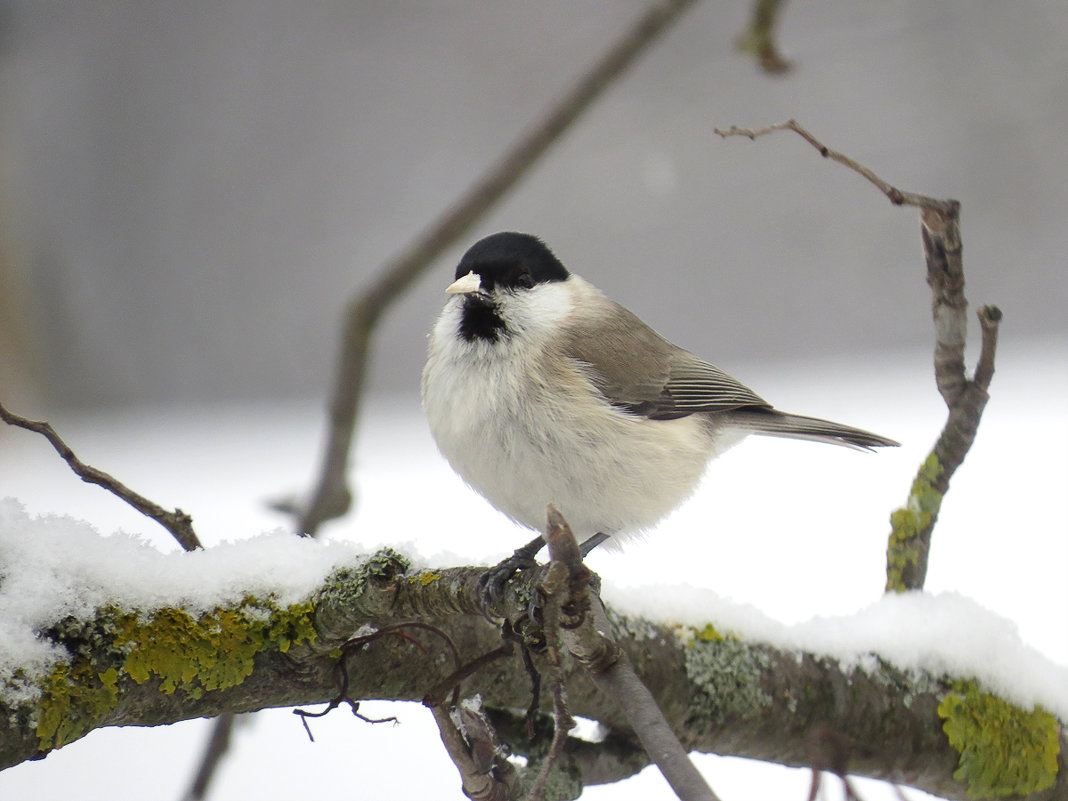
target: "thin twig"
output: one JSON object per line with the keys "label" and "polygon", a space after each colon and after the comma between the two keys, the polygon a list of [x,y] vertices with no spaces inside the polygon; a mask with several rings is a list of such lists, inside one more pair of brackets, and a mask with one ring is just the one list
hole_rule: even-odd
{"label": "thin twig", "polygon": [[552,562],[562,562],[568,569],[568,598],[561,606],[561,637],[568,650],[586,670],[593,682],[610,698],[616,699],[628,722],[672,789],[681,801],[717,801],[717,797],[694,766],[650,692],[641,681],[622,649],[605,634],[610,627],[599,598],[589,599],[588,589],[592,574],[583,565],[578,544],[568,524],[555,508],[549,506],[549,524],[546,538]]}
{"label": "thin twig", "polygon": [[[299,708],[295,708],[291,711],[300,718],[304,728],[311,742],[316,742],[308,723],[308,719],[324,717],[335,709],[339,708],[343,703],[347,703],[354,716],[365,722],[372,724],[391,722],[395,724],[399,721],[395,716],[377,719],[370,718],[359,712],[360,701],[349,697],[348,690],[350,679],[344,655],[335,665],[335,673],[338,677],[339,685],[338,694],[330,701],[324,709],[318,712],[312,712]],[[217,721],[221,724],[226,716],[221,716]],[[201,794],[194,798],[203,798]]]}
{"label": "thin twig", "polygon": [[946,210],[957,201],[947,201],[935,199],[919,194],[903,191],[889,184],[869,169],[841,153],[827,147],[794,119],[757,129],[751,129],[732,126],[726,130],[714,129],[714,133],[724,138],[735,136],[742,136],[752,140],[777,131],[789,130],[795,132],[807,141],[824,157],[840,163],[864,177],[874,185],[894,204]]}
{"label": "thin twig", "polygon": [[82,462],[48,422],[30,420],[13,413],[0,404],[0,417],[5,423],[40,434],[45,437],[61,457],[83,481],[101,486],[165,528],[187,552],[203,547],[192,526],[192,518],[180,509],[169,511],[129,488],[110,474]]}
{"label": "thin twig", "polygon": [[967,300],[965,296],[959,202],[952,199],[938,199],[897,189],[860,163],[826,146],[793,119],[759,129],[731,128],[714,132],[723,137],[744,136],[753,139],[776,131],[789,130],[801,136],[823,156],[840,163],[866,178],[895,204],[921,208],[921,234],[932,301],[935,340],[934,361],[936,385],[950,412],[937,442],[915,478],[907,505],[891,514],[892,527],[887,554],[887,590],[921,589],[925,581],[932,534],[949,481],[964,459],[975,438],[988,397],[987,391],[993,375],[999,322],[1003,316],[997,307],[987,306],[978,312],[982,333],[981,353],[972,379],[967,378],[964,354],[967,326]]}
{"label": "thin twig", "polygon": [[383,267],[377,278],[348,303],[344,314],[339,361],[336,368],[330,404],[327,440],[316,485],[298,520],[298,533],[313,537],[323,522],[346,513],[352,501],[346,474],[365,377],[369,351],[377,320],[437,258],[448,247],[473,228],[498,201],[641,54],[645,52],[664,30],[696,0],[657,0],[523,137],[436,221]]}
{"label": "thin twig", "polygon": [[568,588],[570,573],[568,566],[558,560],[549,563],[545,576],[538,586],[546,640],[546,656],[549,667],[548,678],[553,693],[554,711],[554,734],[548,751],[544,757],[534,782],[526,796],[524,801],[541,801],[550,775],[564,751],[570,730],[577,724],[567,710],[565,681],[562,663],[560,632],[562,605],[568,601],[570,595]]}
{"label": "thin twig", "polygon": [[396,637],[411,643],[424,654],[428,654],[428,649],[415,639],[404,632],[404,628],[416,628],[434,633],[444,641],[453,658],[454,663],[458,664],[460,659],[459,651],[450,637],[438,627],[418,621],[407,621],[378,629],[370,633],[351,638],[340,646],[341,655],[335,666],[335,671],[338,678],[338,691],[334,698],[330,700],[325,708],[318,712],[311,712],[301,709],[294,709],[293,713],[299,716],[310,739],[315,741],[306,719],[323,717],[347,702],[354,715],[364,721],[370,723],[396,722],[396,718],[371,719],[359,713],[359,701],[349,697],[348,690],[350,680],[347,665],[348,658],[355,650],[384,637]]}
{"label": "thin twig", "polygon": [[499,752],[492,730],[483,714],[461,706],[458,711],[463,727],[463,732],[456,726],[448,709],[442,705],[435,705],[430,708],[446,751],[460,774],[464,794],[473,801],[510,801],[516,797],[519,789],[519,780],[514,768]]}
{"label": "thin twig", "polygon": [[506,642],[505,644],[474,659],[461,666],[427,692],[423,699],[424,705],[431,706],[437,705],[442,703],[446,694],[455,690],[464,679],[473,674],[483,667],[499,659],[507,657],[514,653],[514,648],[511,642]]}

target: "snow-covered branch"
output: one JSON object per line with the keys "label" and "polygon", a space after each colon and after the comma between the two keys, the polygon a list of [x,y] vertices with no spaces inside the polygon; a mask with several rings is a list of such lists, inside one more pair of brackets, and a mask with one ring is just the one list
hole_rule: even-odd
{"label": "snow-covered branch", "polygon": [[[500,633],[481,615],[477,566],[414,570],[392,551],[358,557],[347,547],[282,536],[262,537],[204,552],[160,554],[131,540],[103,537],[65,518],[30,519],[11,501],[0,506],[0,540],[6,571],[0,593],[1,644],[0,766],[37,758],[104,725],[161,725],[189,718],[329,701],[338,694],[337,659],[347,659],[348,697],[420,700],[453,669],[452,643],[465,661],[499,648]],[[1000,759],[1024,788],[1048,776],[1055,783],[1029,798],[1061,798],[1068,788],[1065,738],[1056,719],[1068,717],[1068,676],[1014,639],[1004,623],[973,606],[928,597],[909,611],[909,596],[890,596],[871,614],[919,629],[942,607],[942,625],[992,634],[982,663],[966,664],[949,646],[871,653],[863,637],[829,636],[850,626],[840,619],[791,633],[754,626],[748,633],[727,604],[706,605],[707,621],[655,622],[627,613],[610,613],[611,634],[628,655],[686,748],[859,773],[909,784],[952,798],[964,798],[968,783],[960,752],[985,744],[985,769]],[[530,698],[529,678],[518,656],[489,662],[468,680],[489,709],[524,709]],[[615,734],[627,732],[624,715],[573,660],[564,660],[570,713],[597,720]],[[357,648],[342,648],[351,635],[406,621],[432,622],[449,640],[419,632],[370,640]],[[494,614],[524,616],[535,576],[512,583]],[[1004,682],[989,656],[993,649],[1007,651],[1002,662],[1031,681]],[[595,744],[570,740],[565,752],[590,765]],[[285,576],[265,584],[265,563],[286,564]],[[606,753],[619,753],[618,735],[605,739]],[[50,593],[26,592],[49,576]],[[529,745],[520,740],[510,745],[519,754]],[[853,630],[863,632],[870,620],[859,619]]]}

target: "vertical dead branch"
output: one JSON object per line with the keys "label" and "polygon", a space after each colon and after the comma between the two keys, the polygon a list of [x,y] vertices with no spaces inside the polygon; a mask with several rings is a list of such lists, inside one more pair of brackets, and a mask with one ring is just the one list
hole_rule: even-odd
{"label": "vertical dead branch", "polygon": [[743,136],[753,139],[774,131],[791,130],[809,142],[822,156],[843,164],[869,180],[895,204],[921,208],[921,235],[931,293],[935,337],[934,362],[936,385],[950,412],[939,438],[915,477],[906,506],[892,512],[887,558],[887,590],[902,591],[924,587],[932,533],[951,478],[972,445],[988,396],[989,385],[993,375],[998,329],[1002,314],[996,306],[985,306],[977,313],[982,330],[981,351],[973,377],[967,378],[964,357],[967,323],[961,238],[959,222],[960,203],[953,199],[942,200],[899,190],[856,161],[827,147],[793,119],[761,129],[732,128],[714,131],[722,137]]}

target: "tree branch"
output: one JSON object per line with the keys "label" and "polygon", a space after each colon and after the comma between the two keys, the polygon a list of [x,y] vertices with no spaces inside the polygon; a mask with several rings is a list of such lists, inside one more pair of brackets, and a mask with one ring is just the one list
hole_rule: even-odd
{"label": "tree branch", "polygon": [[[192,680],[167,683],[168,665],[182,675],[182,654],[197,652],[175,634],[196,639],[203,627],[217,632],[220,620],[242,620],[236,609],[156,631],[178,612],[108,608],[89,620],[63,619],[40,633],[72,654],[69,662],[40,677],[29,668],[20,681],[41,691],[38,695],[6,693],[0,703],[0,768],[38,757],[101,726],[166,724],[190,718],[326,702],[337,695],[336,656],[353,631],[411,620],[432,621],[465,658],[496,649],[500,633],[483,619],[479,589],[480,568],[465,567],[410,573],[397,555],[385,551],[332,574],[307,604],[273,611],[271,631],[284,630],[284,638],[251,636],[245,641],[235,629],[227,658],[248,646],[258,649],[232,682],[209,688],[199,684],[203,672],[193,669]],[[630,660],[687,749],[748,757],[792,765],[813,764],[812,731],[826,726],[847,743],[849,772],[906,783],[949,798],[965,798],[966,784],[952,776],[960,754],[947,741],[938,711],[954,677],[897,668],[878,657],[850,667],[825,657],[623,616],[608,613],[606,630]],[[425,638],[426,655],[397,637],[382,637],[346,654],[349,696],[420,700],[454,658],[443,637]],[[520,659],[497,659],[479,669],[479,687],[487,708],[524,708],[530,688]],[[566,666],[569,712],[600,721],[615,731],[630,728],[612,697],[606,697],[577,662]],[[170,644],[158,669],[144,656],[135,659],[116,633],[131,621],[146,626],[136,642]],[[537,575],[512,581],[493,614],[516,617],[524,615]],[[1034,801],[1062,797],[1068,790],[1067,741],[1058,733],[1060,771],[1052,788],[1029,796]],[[249,613],[244,626],[263,626],[264,614]],[[314,639],[307,634],[302,615],[314,625]]]}
{"label": "tree branch", "polygon": [[[567,619],[561,622],[561,636],[568,649],[607,698],[616,700],[628,723],[680,801],[718,801],[717,797],[694,766],[652,695],[639,678],[624,652],[605,632],[609,631],[608,621],[599,597],[590,598],[588,590],[592,575],[583,563],[578,544],[568,524],[558,510],[549,506],[547,540],[551,561],[548,569],[561,568],[555,594]],[[548,587],[548,580],[538,586]]]}
{"label": "tree branch", "polygon": [[344,313],[340,353],[331,395],[327,441],[316,486],[306,507],[299,513],[298,532],[312,537],[323,522],[346,513],[352,501],[346,474],[364,382],[369,351],[377,320],[445,249],[475,226],[499,199],[523,177],[539,158],[571,127],[592,104],[695,0],[657,0],[523,137],[435,222],[382,268],[378,277],[349,302]]}
{"label": "tree branch", "polygon": [[801,136],[823,155],[864,176],[895,204],[921,208],[921,234],[931,292],[935,339],[934,358],[936,385],[950,412],[937,442],[914,479],[906,505],[892,513],[887,555],[887,591],[922,589],[926,575],[932,534],[950,479],[962,463],[974,440],[988,397],[987,391],[993,375],[998,328],[1002,315],[998,307],[986,306],[978,313],[983,336],[980,357],[972,380],[966,376],[964,355],[967,327],[959,201],[936,199],[898,189],[858,162],[825,146],[794,119],[760,129],[732,128],[714,131],[722,137],[743,136],[753,139],[776,131],[789,130]]}
{"label": "tree branch", "polygon": [[167,511],[149,499],[133,491],[120,481],[109,474],[82,462],[48,422],[30,420],[8,411],[0,402],[0,417],[5,423],[40,434],[45,437],[61,457],[82,480],[102,487],[165,528],[187,552],[202,547],[192,525],[192,518],[181,510]]}

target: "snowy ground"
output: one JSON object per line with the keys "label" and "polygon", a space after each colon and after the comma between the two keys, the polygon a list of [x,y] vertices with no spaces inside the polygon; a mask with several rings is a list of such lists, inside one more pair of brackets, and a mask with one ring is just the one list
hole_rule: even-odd
{"label": "snowy ground", "polygon": [[[904,447],[874,456],[804,443],[751,439],[712,465],[697,496],[646,539],[621,553],[595,552],[589,562],[604,578],[606,594],[653,614],[701,614],[715,604],[749,605],[765,629],[785,637],[824,637],[830,649],[887,639],[894,623],[875,604],[882,595],[887,514],[903,501],[916,467],[936,436],[945,414],[934,388],[927,354],[911,353],[860,364],[763,365],[731,371],[783,409],[836,419],[898,438]],[[969,460],[954,479],[936,531],[927,589],[953,603],[954,593],[1015,624],[1020,640],[1063,670],[1068,669],[1068,581],[1068,528],[1063,507],[1068,478],[1068,342],[1018,344],[1003,342],[990,405]],[[161,504],[190,511],[206,545],[246,538],[286,523],[264,509],[263,500],[304,488],[316,462],[321,415],[315,405],[154,410],[52,421],[84,460],[113,473]],[[462,799],[455,773],[445,757],[427,713],[418,706],[368,702],[361,710],[370,715],[397,714],[401,725],[369,727],[340,712],[314,723],[314,745],[287,709],[258,714],[242,728],[216,787],[216,798],[290,798],[341,792],[344,796]],[[495,561],[527,537],[464,487],[437,455],[413,399],[372,401],[362,422],[355,464],[359,511],[328,529],[325,537],[370,548],[382,543],[415,552],[431,564]],[[186,786],[210,723],[193,721],[166,728],[100,730],[43,760],[0,773],[0,799],[178,798]],[[0,430],[0,497],[17,497],[31,514],[64,513],[90,522],[104,534],[122,529],[170,552],[176,547],[155,526],[97,488],[81,484],[35,434]],[[805,798],[808,774],[740,760],[698,756],[713,788],[725,799]],[[673,797],[656,771],[648,770],[622,786],[588,790],[584,799],[665,799]],[[983,623],[949,645],[963,653],[991,648],[983,637],[1013,638],[1003,627]],[[636,589],[666,584],[696,588],[688,609],[677,606],[686,589],[653,593]],[[882,785],[861,784],[867,801],[894,798]],[[865,627],[832,620],[868,608]],[[1021,685],[1037,679],[1032,669],[1021,667]],[[985,652],[992,663],[1012,649]]]}

